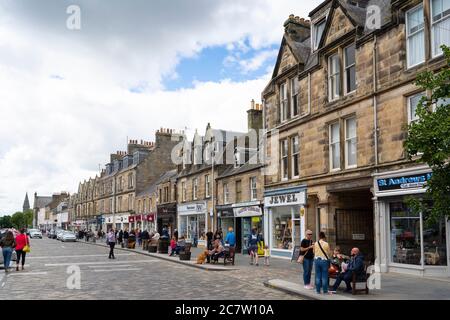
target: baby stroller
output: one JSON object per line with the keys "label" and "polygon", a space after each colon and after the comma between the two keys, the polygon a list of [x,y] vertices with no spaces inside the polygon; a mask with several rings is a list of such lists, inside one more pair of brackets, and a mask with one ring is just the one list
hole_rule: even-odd
{"label": "baby stroller", "polygon": [[128,240],[128,248],[131,249],[135,249],[136,240],[136,236],[134,234],[130,234]]}

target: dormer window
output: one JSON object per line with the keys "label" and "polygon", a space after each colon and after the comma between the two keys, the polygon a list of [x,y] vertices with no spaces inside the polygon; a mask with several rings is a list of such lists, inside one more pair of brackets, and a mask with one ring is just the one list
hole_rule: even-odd
{"label": "dormer window", "polygon": [[312,46],[314,51],[317,50],[325,27],[326,19],[323,19],[318,22],[312,25]]}

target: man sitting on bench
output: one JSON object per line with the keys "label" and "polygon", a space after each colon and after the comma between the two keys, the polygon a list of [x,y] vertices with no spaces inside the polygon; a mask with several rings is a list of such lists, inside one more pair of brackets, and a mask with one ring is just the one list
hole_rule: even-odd
{"label": "man sitting on bench", "polygon": [[348,265],[343,264],[342,272],[338,275],[331,291],[330,289],[330,293],[336,293],[337,289],[342,281],[343,279],[346,284],[346,290],[343,292],[350,293],[352,292],[351,284],[354,271],[358,277],[364,273],[364,256],[360,253],[359,249],[355,247],[351,251],[351,258]]}

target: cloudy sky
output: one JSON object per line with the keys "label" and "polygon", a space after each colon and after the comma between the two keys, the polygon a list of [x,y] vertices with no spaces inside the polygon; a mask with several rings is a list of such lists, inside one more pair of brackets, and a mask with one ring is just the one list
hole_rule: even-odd
{"label": "cloudy sky", "polygon": [[[283,32],[283,23],[291,13],[304,18],[322,0],[132,0],[128,1],[110,0],[39,0],[0,0],[0,215],[21,210],[25,192],[29,193],[31,204],[33,194],[47,195],[64,190],[74,193],[80,180],[95,176],[99,167],[108,161],[110,152],[126,149],[126,138],[153,140],[155,130],[162,127],[193,132],[197,127],[202,133],[209,121],[214,127],[239,131],[246,129],[246,111],[252,98],[259,102],[261,92],[270,77]],[[78,5],[81,10],[81,30],[67,29],[67,19],[71,16],[66,11],[69,5]]]}

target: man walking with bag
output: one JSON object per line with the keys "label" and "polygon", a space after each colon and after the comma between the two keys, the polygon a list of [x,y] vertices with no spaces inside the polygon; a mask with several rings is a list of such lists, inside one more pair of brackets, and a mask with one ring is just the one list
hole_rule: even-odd
{"label": "man walking with bag", "polygon": [[115,234],[113,229],[111,229],[108,234],[107,237],[107,244],[110,246],[109,259],[115,259],[114,252],[114,248],[116,243],[116,239]]}

